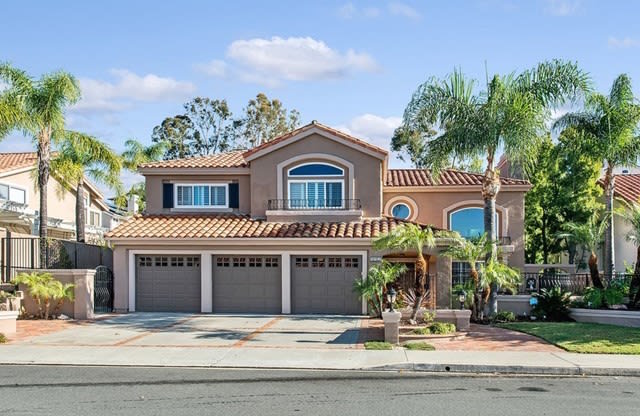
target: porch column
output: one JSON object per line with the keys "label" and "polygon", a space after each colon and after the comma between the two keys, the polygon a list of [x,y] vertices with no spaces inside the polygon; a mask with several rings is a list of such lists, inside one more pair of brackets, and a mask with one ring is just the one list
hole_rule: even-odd
{"label": "porch column", "polygon": [[439,255],[436,259],[436,307],[447,309],[451,308],[451,289],[452,285],[451,266],[451,259]]}
{"label": "porch column", "polygon": [[213,283],[212,268],[212,254],[208,252],[202,252],[201,255],[201,313],[212,313],[213,309],[212,301],[213,301],[212,287]]}
{"label": "porch column", "polygon": [[281,298],[282,306],[281,310],[282,314],[291,314],[291,257],[290,253],[282,253],[281,258]]}

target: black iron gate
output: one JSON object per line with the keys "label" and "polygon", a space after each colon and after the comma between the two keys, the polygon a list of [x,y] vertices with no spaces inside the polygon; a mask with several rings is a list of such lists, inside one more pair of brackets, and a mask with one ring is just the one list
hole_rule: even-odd
{"label": "black iron gate", "polygon": [[97,313],[110,313],[113,309],[113,273],[107,266],[97,266],[94,281],[94,311]]}

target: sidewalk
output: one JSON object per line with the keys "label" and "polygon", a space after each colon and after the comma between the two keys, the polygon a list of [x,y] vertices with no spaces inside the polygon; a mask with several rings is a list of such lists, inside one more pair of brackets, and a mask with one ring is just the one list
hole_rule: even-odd
{"label": "sidewalk", "polygon": [[441,372],[485,374],[489,373],[518,374],[640,376],[640,356],[610,355],[587,355],[562,352],[468,351],[409,351],[400,349],[389,351],[267,348],[247,348],[167,347],[49,346],[27,345],[0,345],[0,364],[79,365],[106,366],[134,366],[236,368],[353,370]]}

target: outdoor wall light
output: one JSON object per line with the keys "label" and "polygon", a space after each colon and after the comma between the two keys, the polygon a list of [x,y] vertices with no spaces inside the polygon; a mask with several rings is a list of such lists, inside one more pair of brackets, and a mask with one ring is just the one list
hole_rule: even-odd
{"label": "outdoor wall light", "polygon": [[394,287],[391,287],[387,292],[387,301],[389,305],[389,308],[390,312],[395,312],[394,307],[395,301],[396,303],[397,293]]}
{"label": "outdoor wall light", "polygon": [[464,309],[466,298],[466,293],[462,290],[460,290],[458,294],[458,298],[460,305],[460,309]]}

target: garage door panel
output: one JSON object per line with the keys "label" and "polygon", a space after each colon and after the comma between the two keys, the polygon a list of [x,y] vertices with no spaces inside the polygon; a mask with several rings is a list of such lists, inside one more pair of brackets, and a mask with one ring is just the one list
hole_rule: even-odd
{"label": "garage door panel", "polygon": [[254,256],[230,255],[228,256],[214,256],[213,263],[213,312],[234,313],[281,313],[281,272],[279,256]]}
{"label": "garage door panel", "polygon": [[147,255],[136,257],[136,310],[140,311],[177,312],[199,312],[201,308],[201,284],[200,261],[199,256],[180,256]]}
{"label": "garage door panel", "polygon": [[361,302],[358,296],[353,291],[354,281],[361,278],[362,256],[315,256],[293,256],[291,265],[292,275],[292,313],[324,313],[347,314],[360,314],[362,310]]}

